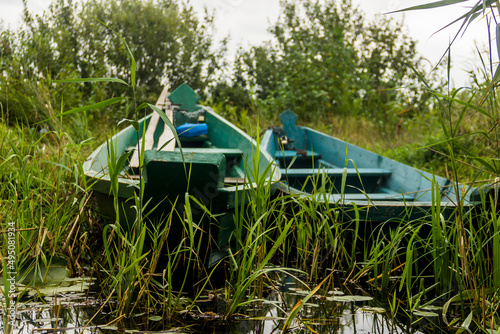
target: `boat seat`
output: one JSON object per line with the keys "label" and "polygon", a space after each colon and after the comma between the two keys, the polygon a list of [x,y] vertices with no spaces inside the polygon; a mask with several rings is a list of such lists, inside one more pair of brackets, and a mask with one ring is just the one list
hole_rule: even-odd
{"label": "boat seat", "polygon": [[247,178],[243,177],[233,177],[227,176],[229,177],[225,177],[224,182],[226,184],[239,184],[241,185],[249,182],[249,180]]}
{"label": "boat seat", "polygon": [[167,193],[178,192],[182,195],[187,191],[195,195],[200,193],[206,196],[207,192],[214,193],[219,188],[224,187],[224,180],[226,172],[226,157],[221,153],[193,152],[185,152],[181,153],[176,151],[159,151],[151,150],[145,152],[146,180],[146,188],[150,191],[157,193]]}
{"label": "boat seat", "polygon": [[[317,169],[305,168],[291,168],[289,169],[280,169],[282,176],[295,177],[300,177],[304,178],[308,176],[325,174],[331,177],[342,177],[344,173],[345,168],[321,168]],[[392,172],[389,170],[377,168],[346,168],[347,177],[361,176],[359,177],[371,177],[390,176]]]}
{"label": "boat seat", "polygon": [[318,159],[317,161],[321,167],[332,168],[341,168],[338,166],[333,164],[322,159]]}
{"label": "boat seat", "polygon": [[320,159],[321,158],[321,154],[308,150],[289,150],[281,151],[281,150],[275,152],[275,158],[278,159],[284,159],[289,160],[296,156],[306,158],[316,159]]}
{"label": "boat seat", "polygon": [[414,195],[412,194],[404,195],[406,194],[399,194],[394,192],[392,193],[354,193],[356,194],[348,193],[343,195],[339,194],[332,194],[328,195],[329,201],[337,202],[342,200],[347,201],[360,201],[367,200],[368,198],[372,201],[414,201]]}

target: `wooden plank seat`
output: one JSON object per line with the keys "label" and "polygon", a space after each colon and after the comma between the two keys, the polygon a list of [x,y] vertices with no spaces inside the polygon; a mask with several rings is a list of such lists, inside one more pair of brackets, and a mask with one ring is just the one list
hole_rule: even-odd
{"label": "wooden plank seat", "polygon": [[[196,153],[207,153],[222,154],[227,157],[242,157],[244,153],[241,149],[233,148],[182,148],[182,150],[183,154]],[[125,149],[126,153],[132,151],[136,149],[136,146],[130,146]],[[174,148],[174,152],[181,152],[181,149],[178,147]],[[152,148],[153,152],[154,151],[158,149]]]}
{"label": "wooden plank seat", "polygon": [[[243,152],[241,149],[233,148],[182,148],[182,151],[184,154],[189,153],[207,153],[222,154],[226,156],[227,157],[239,157],[243,156]],[[180,152],[180,148],[175,148],[175,152]]]}
{"label": "wooden plank seat", "polygon": [[237,184],[241,185],[249,182],[249,180],[247,178],[243,177],[235,177],[227,176],[226,178],[225,176],[224,183],[227,184]]}
{"label": "wooden plank seat", "polygon": [[226,184],[242,184],[250,182],[248,178],[246,178],[246,174],[244,170],[237,165],[235,165],[230,168],[224,180],[225,185]]}
{"label": "wooden plank seat", "polygon": [[378,201],[413,201],[415,197],[411,194],[405,195],[394,192],[392,193],[348,193],[343,195],[339,194],[331,194],[327,195],[330,202],[337,202],[342,200],[347,201],[361,201],[365,200]]}
{"label": "wooden plank seat", "polygon": [[[210,154],[216,156],[222,155],[227,159],[242,157],[244,153],[241,149],[235,148],[182,148],[182,152],[185,158],[185,164],[191,164],[190,157],[192,156]],[[244,172],[240,170],[236,167],[232,167],[237,171],[237,175],[229,176],[225,176],[223,182],[225,184],[244,184],[245,182],[249,182],[247,178],[244,177]],[[181,148],[176,147],[174,151],[180,156]]]}
{"label": "wooden plank seat", "polygon": [[275,154],[275,158],[278,159],[284,159],[289,160],[296,156],[299,158],[302,157],[302,158],[319,159],[321,158],[321,154],[308,150],[286,150],[284,151],[276,151]]}
{"label": "wooden plank seat", "polygon": [[318,159],[317,161],[321,167],[334,168],[340,168],[340,167],[329,162],[322,159]]}
{"label": "wooden plank seat", "polygon": [[224,155],[204,152],[195,152],[187,154],[180,154],[180,152],[150,150],[145,152],[146,179],[154,181],[147,186],[151,189],[155,188],[158,192],[162,189],[169,189],[169,193],[177,189],[180,193],[184,193],[188,187],[192,190],[197,188],[204,189],[208,183],[216,189],[223,187],[226,170],[226,159]]}
{"label": "wooden plank seat", "polygon": [[[402,201],[400,202],[411,202],[417,199],[419,195],[418,193],[399,193],[384,187],[380,187],[374,192],[363,193],[359,192],[353,193],[344,193],[344,197],[339,193],[326,192],[327,194],[320,192],[311,196],[322,202],[325,200],[330,203],[336,203],[343,199],[346,202],[351,201],[360,202],[358,203],[368,202],[368,198],[375,203],[376,201],[387,202],[391,201],[394,202]],[[293,194],[306,196],[302,190],[282,184],[279,187],[285,191]]]}
{"label": "wooden plank seat", "polygon": [[[342,177],[344,173],[344,168],[321,168],[317,169],[305,168],[294,168],[286,169],[282,168],[284,169],[280,169],[282,175],[290,177],[300,177],[304,178],[308,176],[315,175],[320,175],[324,174],[330,177]],[[347,177],[361,176],[362,177],[373,177],[390,176],[392,172],[389,170],[377,168],[346,168]]]}

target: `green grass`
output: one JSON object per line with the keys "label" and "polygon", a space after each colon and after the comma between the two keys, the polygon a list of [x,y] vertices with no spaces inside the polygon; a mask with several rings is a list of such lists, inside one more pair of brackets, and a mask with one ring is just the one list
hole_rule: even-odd
{"label": "green grass", "polygon": [[72,271],[77,274],[79,265],[74,257],[80,253],[79,246],[71,238],[78,238],[85,234],[84,229],[88,229],[87,223],[92,215],[88,205],[90,195],[82,173],[80,156],[85,144],[74,143],[66,134],[53,132],[43,134],[21,127],[7,128],[4,124],[0,124],[2,139],[0,143],[0,177],[2,181],[0,191],[2,231],[6,230],[8,222],[15,222],[17,231],[17,267],[24,270],[28,265],[36,271],[40,262],[50,262],[51,257],[64,254],[69,258]]}
{"label": "green grass", "polygon": [[[369,285],[388,293],[393,312],[404,310],[409,314],[421,312],[425,305],[447,304],[446,315],[450,328],[463,325],[471,313],[468,329],[499,322],[494,310],[498,304],[496,292],[500,285],[499,218],[495,211],[487,210],[489,198],[484,197],[482,214],[477,217],[464,210],[445,222],[437,205],[428,217],[417,221],[388,222],[373,230],[371,240],[365,233],[366,223],[359,217],[344,221],[339,207],[326,207],[321,201],[330,191],[321,174],[312,176],[316,196],[302,198],[292,195],[270,198],[272,185],[257,175],[252,176],[258,187],[244,187],[244,196],[250,199],[249,205],[237,207],[233,247],[229,255],[213,269],[204,269],[198,226],[204,226],[190,216],[191,204],[197,199],[186,196],[183,214],[174,210],[153,225],[148,220],[149,206],[142,203],[141,193],[131,199],[140,213],[130,227],[117,214],[112,225],[98,226],[87,182],[82,176],[81,163],[89,150],[88,143],[74,143],[67,134],[54,132],[43,134],[29,129],[2,125],[0,190],[2,231],[7,222],[15,221],[18,232],[17,248],[20,277],[32,271],[35,277],[42,275],[42,266],[49,265],[54,256],[66,258],[70,269],[77,276],[86,265],[100,272],[104,301],[115,295],[117,303],[109,305],[116,317],[147,309],[170,319],[182,318],[186,311],[195,312],[199,309],[198,299],[212,291],[211,276],[218,270],[227,270],[228,274],[223,289],[227,305],[223,317],[230,319],[251,304],[264,302],[266,291],[274,288],[269,277],[276,272],[283,272],[309,282],[321,282],[329,272],[335,273],[324,285],[344,284],[346,279]],[[185,221],[183,238],[175,245],[169,245],[168,262],[164,270],[159,270],[160,251],[167,241],[173,222]],[[92,251],[86,247],[94,232],[101,233],[105,248]],[[198,271],[200,283],[193,292],[187,285],[190,268]],[[188,267],[178,286],[174,284],[180,263]],[[110,149],[110,161],[116,161],[115,171],[121,169],[119,160]],[[290,313],[289,323],[301,314],[297,310]],[[440,193],[436,191],[434,201],[438,204]]]}
{"label": "green grass", "polygon": [[[0,123],[0,226],[2,240],[0,247],[3,283],[4,288],[11,285],[6,281],[8,272],[16,272],[16,282],[23,281],[29,285],[48,283],[46,268],[57,258],[64,258],[72,275],[82,275],[86,258],[91,254],[88,244],[91,235],[95,230],[95,213],[91,205],[90,193],[82,173],[81,162],[81,155],[88,143],[75,143],[66,133],[52,132],[41,134],[37,131],[19,126],[8,127],[5,123]],[[7,268],[8,247],[11,242],[15,244],[13,267]],[[16,301],[5,298],[2,306],[6,308]],[[21,297],[27,292],[21,289],[18,293]],[[12,228],[14,236],[8,233]]]}
{"label": "green grass", "polygon": [[[449,221],[443,221],[438,205],[427,218],[418,221],[383,224],[375,230],[371,241],[364,233],[365,222],[358,218],[344,222],[338,207],[326,207],[319,200],[328,194],[328,186],[322,183],[322,176],[316,174],[317,196],[302,198],[291,195],[269,199],[272,186],[254,175],[258,187],[245,187],[245,196],[251,199],[248,205],[237,207],[233,252],[217,266],[227,268],[229,274],[224,285],[227,307],[223,316],[229,319],[252,303],[264,303],[265,291],[273,287],[268,277],[274,272],[284,272],[310,282],[318,282],[325,278],[325,272],[335,272],[334,277],[322,285],[341,284],[347,278],[388,292],[392,301],[401,300],[404,306],[393,306],[393,310],[420,311],[425,304],[442,304],[448,301],[447,318],[451,328],[466,320],[453,308],[455,303],[461,304],[465,316],[478,306],[482,312],[474,312],[470,326],[497,321],[493,306],[498,304],[495,292],[499,286],[498,217],[494,211],[483,210],[481,215],[473,220],[470,212],[462,212]],[[20,127],[12,128],[2,125],[1,129],[5,135],[0,147],[2,183],[0,190],[2,222],[15,221],[19,232],[19,268],[28,268],[37,275],[42,265],[49,265],[53,256],[64,256],[76,275],[85,263],[83,259],[91,260],[90,251],[85,246],[90,237],[91,224],[96,222],[86,181],[81,174],[82,153],[86,144],[74,144],[65,134],[49,133],[43,135]],[[191,292],[185,283],[174,289],[175,269],[181,261],[190,268],[202,268],[199,232],[194,226],[202,226],[190,218],[190,203],[196,199],[187,197],[183,217],[175,209],[156,225],[148,223],[148,205],[141,205],[143,212],[130,229],[122,227],[119,215],[114,224],[104,226],[102,232],[104,249],[92,251],[94,269],[101,271],[104,300],[113,295],[117,297],[117,303],[110,306],[117,317],[147,308],[168,318],[182,318],[187,309],[193,312],[199,308],[197,300],[212,289],[210,279],[215,270],[201,270],[199,289]],[[185,221],[184,236],[178,245],[169,246],[168,264],[163,271],[158,271],[159,251],[166,243],[173,221]],[[300,312],[291,312],[290,316],[300,317]],[[183,276],[180,281],[187,282],[189,277]],[[140,197],[130,199],[139,204]],[[439,202],[439,191],[434,201]]]}
{"label": "green grass", "polygon": [[[37,282],[44,282],[44,270],[57,256],[65,259],[73,275],[89,274],[99,276],[105,301],[114,300],[107,305],[115,319],[141,311],[159,314],[168,319],[183,319],[189,312],[205,312],[199,302],[202,295],[215,295],[224,301],[226,307],[218,312],[228,321],[251,304],[265,304],[266,291],[277,290],[271,277],[277,272],[317,287],[287,312],[284,331],[300,316],[301,305],[320,290],[354,282],[382,291],[389,301],[391,316],[401,312],[417,323],[426,305],[441,306],[448,329],[476,332],[486,329],[497,329],[500,323],[498,315],[500,279],[500,215],[490,206],[497,201],[494,192],[483,195],[478,214],[459,205],[457,212],[446,221],[441,214],[439,189],[435,189],[432,213],[416,221],[403,220],[383,222],[376,227],[363,220],[357,207],[350,214],[355,219],[346,219],[341,207],[326,206],[322,200],[327,197],[332,189],[321,172],[309,179],[315,190],[314,196],[303,197],[294,195],[274,196],[273,185],[257,171],[247,167],[254,184],[245,184],[237,195],[250,201],[237,207],[233,215],[235,227],[228,255],[213,268],[207,268],[203,258],[204,219],[217,222],[217,218],[190,193],[181,199],[184,205],[153,221],[149,215],[152,209],[144,200],[144,181],[141,177],[138,192],[128,200],[136,211],[134,221],[125,221],[120,213],[122,205],[118,198],[118,175],[128,155],[118,155],[109,139],[109,161],[115,216],[108,225],[96,215],[90,187],[82,173],[82,162],[97,141],[77,141],[73,138],[92,137],[86,113],[98,107],[126,101],[120,97],[104,101],[97,105],[74,108],[54,117],[54,111],[46,112],[55,131],[41,133],[34,129],[0,123],[0,225],[3,241],[1,245],[3,286],[8,286],[5,263],[8,241],[6,232],[14,221],[16,232],[16,267],[18,280],[33,276]],[[499,174],[497,123],[498,102],[489,85],[469,91],[461,89],[444,93],[430,89],[437,101],[434,111],[417,119],[407,119],[397,128],[381,128],[366,119],[333,116],[308,126],[366,148],[449,178],[456,182],[492,180]],[[228,118],[258,138],[259,130],[278,123],[277,119],[262,120],[256,115],[225,107]],[[127,101],[137,111],[155,107],[147,104],[136,105],[135,97],[135,60],[128,50],[132,74],[129,82],[117,79],[74,79],[76,83],[104,81],[129,87],[132,95]],[[169,238],[173,228],[181,226],[183,236],[175,240]],[[248,162],[248,166],[259,166],[259,151]],[[212,277],[224,272],[224,280],[215,286]],[[201,217],[192,215],[193,205],[204,209]],[[4,293],[2,315],[11,302]],[[95,137],[101,137],[102,126],[93,130]],[[94,241],[102,241],[102,247],[90,248]],[[66,123],[68,115],[72,117],[71,125]],[[127,122],[137,125],[138,119]]]}

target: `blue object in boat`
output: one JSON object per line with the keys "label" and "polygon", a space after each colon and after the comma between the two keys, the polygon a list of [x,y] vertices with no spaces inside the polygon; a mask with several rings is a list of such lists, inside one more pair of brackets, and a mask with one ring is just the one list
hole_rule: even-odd
{"label": "blue object in boat", "polygon": [[176,127],[177,134],[181,137],[194,137],[204,135],[208,133],[207,123],[196,124],[192,123],[186,123]]}

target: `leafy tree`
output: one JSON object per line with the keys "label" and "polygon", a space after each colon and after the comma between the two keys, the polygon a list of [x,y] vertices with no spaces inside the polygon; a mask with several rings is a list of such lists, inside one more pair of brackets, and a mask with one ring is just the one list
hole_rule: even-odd
{"label": "leafy tree", "polygon": [[[289,108],[300,114],[304,118],[318,118],[331,113],[342,115],[366,115],[386,122],[407,111],[421,109],[427,100],[425,92],[413,86],[418,80],[412,68],[422,69],[422,59],[416,56],[415,42],[405,35],[400,25],[396,26],[387,18],[368,24],[361,13],[353,7],[351,1],[333,1],[303,0],[303,1],[282,1],[282,15],[269,31],[273,34],[273,40],[239,53],[233,82],[229,84],[235,91],[244,87],[253,89],[256,98],[262,102],[267,110],[277,113]],[[404,93],[394,88],[406,86]]]}
{"label": "leafy tree", "polygon": [[[438,113],[442,131],[448,147],[448,154],[450,158],[450,168],[456,177],[459,175],[458,168],[462,163],[456,159],[455,151],[458,146],[464,154],[463,161],[469,157],[477,163],[488,173],[497,177],[500,175],[500,138],[499,119],[500,102],[498,98],[498,86],[500,82],[500,65],[493,60],[500,54],[500,24],[497,19],[500,12],[500,2],[493,0],[478,0],[463,8],[463,13],[451,22],[443,22],[446,28],[455,24],[456,32],[447,51],[450,63],[453,57],[452,48],[457,38],[464,35],[470,26],[480,20],[487,23],[485,33],[490,41],[489,54],[486,58],[479,52],[482,64],[480,79],[472,69],[470,79],[472,87],[463,87],[446,91],[427,87],[436,102],[435,108]],[[439,8],[454,6],[461,6],[465,0],[446,1],[442,0],[429,2],[399,10],[398,12],[421,10],[433,10]],[[474,138],[475,142],[473,145],[463,145],[466,137]],[[496,47],[491,37],[494,29],[496,33]],[[500,285],[500,275],[496,283]]]}
{"label": "leafy tree", "polygon": [[[83,53],[83,58],[89,61],[96,58],[103,59],[112,75],[126,77],[130,68],[119,35],[123,36],[138,62],[136,76],[137,84],[141,92],[152,92],[155,96],[161,92],[162,84],[167,80],[173,87],[185,82],[195,89],[204,90],[214,73],[223,54],[213,51],[212,36],[207,32],[212,24],[212,17],[207,17],[201,23],[190,6],[179,5],[173,0],[150,0],[146,1],[136,0],[125,0],[120,2],[112,1],[89,2],[82,11],[81,18],[83,23],[81,33],[93,42],[88,41],[89,48]],[[111,32],[108,27],[112,28],[116,33]],[[99,20],[88,20],[93,17]]]}
{"label": "leafy tree", "polygon": [[[12,123],[18,121],[33,123],[38,120],[50,117],[49,113],[52,109],[47,86],[45,82],[39,82],[39,78],[34,75],[34,69],[26,65],[19,56],[18,52],[21,48],[17,43],[17,38],[14,32],[8,30],[4,30],[0,26],[0,117],[5,121]],[[40,58],[43,58],[43,49],[40,53]]]}
{"label": "leafy tree", "polygon": [[[207,85],[213,78],[225,51],[224,44],[215,50],[211,33],[212,17],[199,18],[190,6],[175,0],[154,0],[88,1],[83,3],[73,0],[54,0],[43,15],[34,16],[29,13],[26,3],[23,18],[24,24],[18,31],[10,33],[14,36],[12,62],[8,63],[5,70],[8,75],[0,75],[1,86],[7,86],[16,81],[21,85],[26,81],[45,83],[51,97],[50,103],[55,110],[72,108],[127,94],[123,85],[48,83],[54,80],[73,78],[104,77],[130,77],[130,66],[122,38],[127,44],[137,60],[136,83],[136,100],[154,100],[167,82],[173,87],[185,82],[203,94]],[[126,106],[120,106],[120,112],[111,113],[118,118],[131,115]],[[27,117],[25,112],[19,111],[30,122],[40,121],[44,117]]]}

